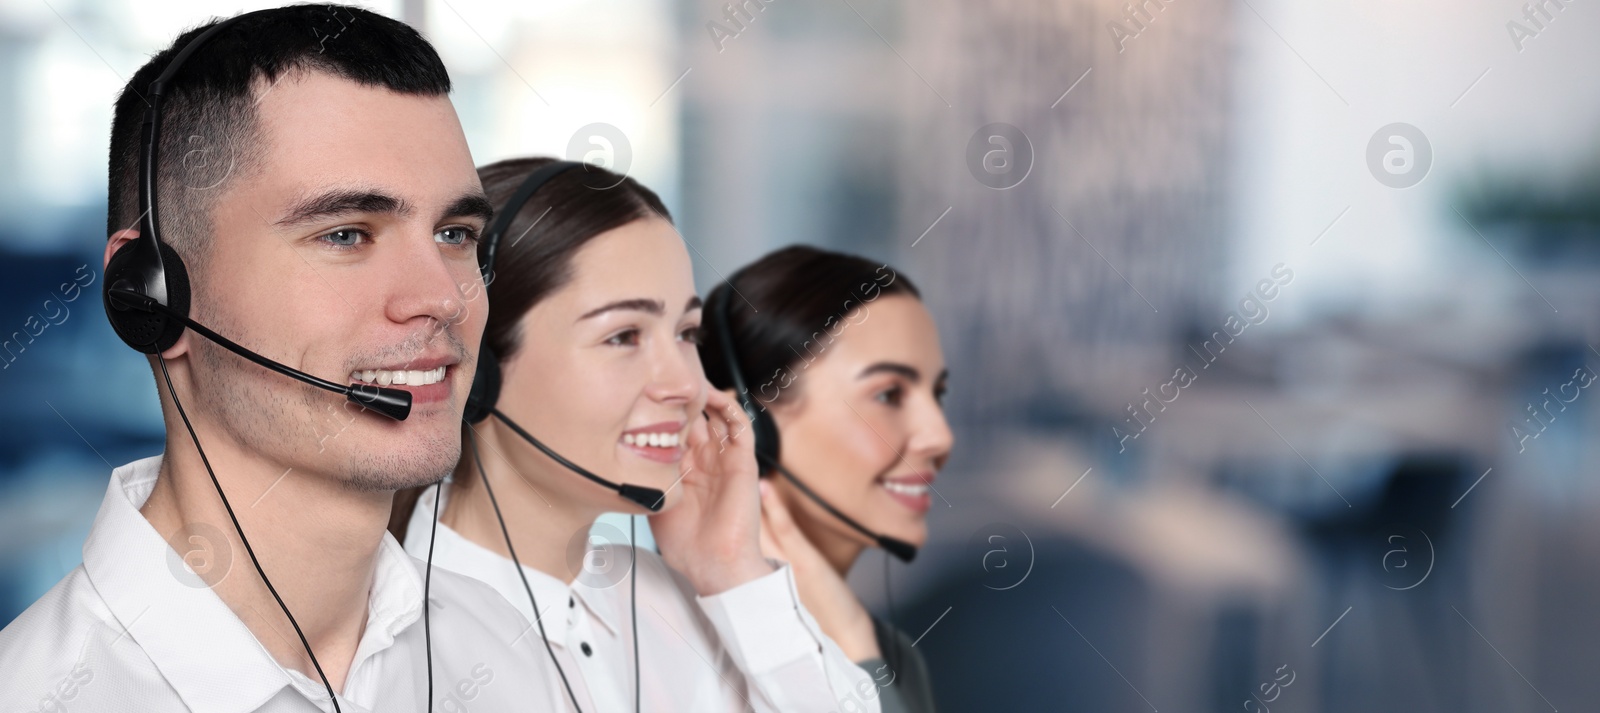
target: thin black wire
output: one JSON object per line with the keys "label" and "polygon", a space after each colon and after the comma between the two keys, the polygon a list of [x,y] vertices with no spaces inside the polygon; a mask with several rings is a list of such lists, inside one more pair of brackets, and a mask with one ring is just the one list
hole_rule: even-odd
{"label": "thin black wire", "polygon": [[336,713],[342,713],[333,689],[302,630],[282,599],[265,574],[234,513],[206,456],[185,410],[175,392],[164,358],[158,354],[158,360],[169,395],[172,399],[200,456],[210,478],[258,574],[294,628],[313,665],[329,694]]}
{"label": "thin black wire", "polygon": [[576,711],[582,711],[564,670],[555,656],[542,622],[542,617],[534,594],[516,554],[504,519],[484,468],[473,430],[468,428],[469,441],[472,447],[474,461],[494,510],[510,556],[532,604],[534,617],[550,659],[555,666]]}
{"label": "thin black wire", "polygon": [[885,595],[889,617],[888,626],[889,631],[887,656],[886,660],[894,677],[891,682],[896,681],[900,672],[899,649],[900,644],[898,630],[896,626],[897,617],[894,605],[894,599],[890,583],[891,579],[890,575],[891,555],[884,550],[884,577]]}
{"label": "thin black wire", "polygon": [[635,677],[635,709],[636,713],[641,710],[639,648],[637,621],[637,570],[636,566],[637,548],[635,537],[635,529],[636,515],[629,514],[630,530],[629,534],[630,554],[630,613],[632,625]]}
{"label": "thin black wire", "polygon": [[429,596],[431,584],[431,575],[434,547],[438,525],[438,517],[443,481],[441,480],[436,486],[433,522],[430,537],[424,589],[424,624],[428,679],[428,711],[431,713],[433,706],[433,674],[431,652],[431,633],[429,611],[430,607]]}

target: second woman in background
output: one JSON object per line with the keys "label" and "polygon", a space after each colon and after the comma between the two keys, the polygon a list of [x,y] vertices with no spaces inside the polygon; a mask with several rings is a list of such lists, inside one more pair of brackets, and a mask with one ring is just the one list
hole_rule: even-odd
{"label": "second woman in background", "polygon": [[733,390],[755,413],[756,450],[765,476],[762,489],[764,550],[793,564],[804,603],[834,640],[884,687],[880,702],[885,713],[929,713],[935,708],[927,669],[913,642],[884,621],[871,617],[844,579],[866,547],[879,547],[908,562],[927,537],[926,515],[935,494],[933,483],[954,442],[941,407],[947,375],[936,327],[915,286],[892,268],[848,255],[797,245],[770,254],[742,269],[709,294],[701,351],[706,373],[716,388]]}
{"label": "second woman in background", "polygon": [[[558,170],[549,159],[515,159],[480,168],[484,190],[510,220],[496,251],[480,245],[480,258],[492,257],[488,289],[490,315],[484,339],[500,367],[499,397],[493,415],[465,430],[462,461],[447,482],[397,501],[396,533],[415,556],[426,556],[433,531],[433,565],[486,581],[528,617],[530,630],[506,634],[548,649],[559,689],[579,711],[831,711],[849,709],[853,691],[872,685],[802,607],[790,567],[760,555],[756,468],[745,416],[729,398],[708,388],[696,351],[701,309],[685,244],[656,194],[634,181],[585,164]],[[589,528],[601,513],[650,514],[646,504],[659,510],[649,521],[662,555],[621,544],[592,546]],[[878,711],[876,699],[856,702],[856,710]],[[594,478],[625,485],[602,487]]]}

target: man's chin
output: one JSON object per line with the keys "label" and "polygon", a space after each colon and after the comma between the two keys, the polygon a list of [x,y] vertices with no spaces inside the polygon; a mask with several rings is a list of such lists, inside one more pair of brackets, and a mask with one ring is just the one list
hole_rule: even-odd
{"label": "man's chin", "polygon": [[416,452],[371,454],[367,457],[358,457],[342,475],[342,480],[352,489],[364,491],[394,491],[436,484],[454,470],[459,454],[452,449],[438,448]]}

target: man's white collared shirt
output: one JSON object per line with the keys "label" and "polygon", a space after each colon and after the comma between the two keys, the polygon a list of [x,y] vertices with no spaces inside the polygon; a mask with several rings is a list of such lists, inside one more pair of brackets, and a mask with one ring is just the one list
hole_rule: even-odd
{"label": "man's white collared shirt", "polygon": [[[139,511],[155,484],[162,456],[153,456],[116,468],[83,550],[83,563],[0,632],[0,710],[25,712],[116,711],[194,711],[198,713],[297,713],[335,710],[321,681],[280,665],[236,615],[200,578],[177,563],[177,555]],[[560,705],[565,695],[539,641],[522,635],[526,621],[492,589],[468,578],[434,568],[430,587],[434,710],[443,713],[474,711],[542,711]],[[376,555],[365,626],[337,703],[344,713],[428,711],[428,682],[423,620],[423,567],[386,532]],[[224,576],[258,576],[243,552],[239,552]],[[293,643],[296,634],[280,631]]]}
{"label": "man's white collared shirt", "polygon": [[[801,603],[789,564],[769,559],[779,570],[710,597],[697,596],[691,584],[651,550],[637,550],[637,622],[639,642],[639,685],[643,711],[676,712],[756,711],[760,713],[850,712],[877,713],[880,709],[875,683],[820,628]],[[604,545],[587,553],[621,575],[593,582],[581,577],[570,584],[524,564],[527,588],[512,561],[469,540],[440,522],[433,542],[434,569],[446,569],[478,579],[493,587],[531,622],[535,620],[527,589],[532,588],[552,651],[564,670],[585,713],[628,713],[634,710],[634,658],[627,545]],[[427,556],[438,488],[429,488],[419,499],[409,520],[405,548],[415,556]],[[529,636],[542,649],[537,627]]]}

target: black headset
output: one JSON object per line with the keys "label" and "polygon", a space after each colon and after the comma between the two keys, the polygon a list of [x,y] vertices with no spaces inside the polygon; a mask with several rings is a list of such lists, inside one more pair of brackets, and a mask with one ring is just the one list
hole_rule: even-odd
{"label": "black headset", "polygon": [[[296,632],[329,695],[336,712],[340,710],[338,700],[305,635],[262,568],[227,499],[174,388],[162,352],[174,345],[186,327],[236,354],[270,370],[308,384],[346,396],[347,400],[399,421],[409,415],[411,395],[408,391],[365,384],[341,385],[284,365],[232,342],[188,317],[192,291],[186,266],[178,253],[160,238],[157,194],[162,110],[168,86],[190,56],[223,31],[246,19],[278,8],[245,13],[218,22],[184,45],[150,86],[144,96],[148,105],[142,121],[138,180],[140,238],[130,240],[114,253],[105,269],[103,301],[107,318],[118,337],[138,352],[156,356],[168,392],[175,405],[255,569]],[[425,645],[428,659],[428,711],[432,710],[431,630],[428,625],[428,586],[431,582],[431,544],[424,594]]]}
{"label": "black headset", "polygon": [[[471,427],[492,415],[529,443],[562,466],[604,487],[617,491],[620,496],[653,512],[660,511],[666,495],[658,489],[613,482],[576,465],[551,449],[501,412],[496,406],[501,386],[501,372],[498,357],[489,345],[486,331],[479,353],[476,370],[464,415],[475,463],[501,529],[507,549],[529,598],[535,620],[548,653],[576,710],[582,710],[563,668],[555,657],[542,623],[541,611],[512,544],[512,540],[489,481]],[[494,280],[493,267],[499,243],[523,207],[539,188],[558,175],[572,168],[587,168],[587,164],[573,161],[552,161],[532,171],[497,213],[494,221],[484,234],[480,246],[480,268],[486,287]],[[634,688],[636,711],[640,709],[640,676],[636,602],[636,551],[633,546],[634,517],[630,514],[630,582],[635,678]]]}
{"label": "black headset", "polygon": [[737,355],[729,317],[733,292],[731,281],[712,307],[712,327],[717,330],[724,360],[739,401],[749,417],[755,438],[755,454],[765,474],[775,471],[784,477],[804,494],[834,517],[873,541],[881,548],[901,561],[909,563],[915,558],[918,549],[909,542],[874,532],[839,510],[816,493],[780,462],[780,433],[775,420],[769,411],[757,403],[755,396],[749,391]]}

